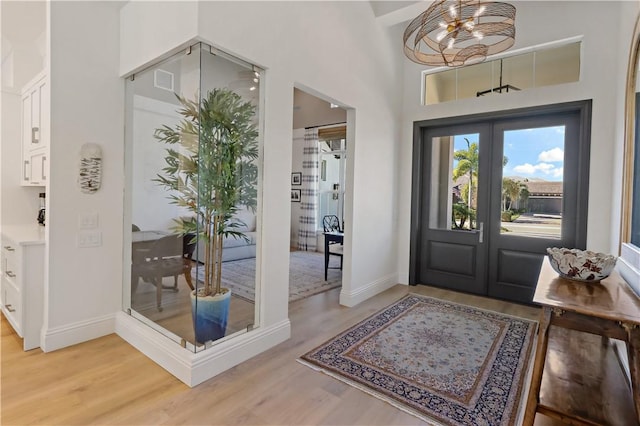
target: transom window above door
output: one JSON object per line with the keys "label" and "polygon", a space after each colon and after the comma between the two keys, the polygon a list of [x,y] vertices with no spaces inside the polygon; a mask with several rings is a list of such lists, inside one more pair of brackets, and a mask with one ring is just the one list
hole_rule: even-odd
{"label": "transom window above door", "polygon": [[581,41],[567,43],[561,41],[553,47],[539,47],[532,49],[525,53],[513,54],[493,60],[470,66],[424,73],[423,90],[423,101],[425,105],[429,105],[456,100],[506,93],[540,87],[579,81],[580,75],[581,51]]}

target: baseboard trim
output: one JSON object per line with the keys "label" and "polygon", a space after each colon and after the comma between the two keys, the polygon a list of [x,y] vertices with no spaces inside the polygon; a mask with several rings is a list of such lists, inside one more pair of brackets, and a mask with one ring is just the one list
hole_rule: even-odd
{"label": "baseboard trim", "polygon": [[343,285],[340,295],[340,304],[344,306],[353,307],[366,300],[392,287],[398,283],[398,277],[396,273],[392,273],[364,286],[358,288],[354,291],[347,293]]}
{"label": "baseboard trim", "polygon": [[254,329],[250,332],[226,341],[206,350],[196,353],[182,347],[123,312],[119,312],[116,317],[116,333],[130,344],[187,385],[193,387],[242,362],[290,338],[291,327],[288,319],[267,327]]}
{"label": "baseboard trim", "polygon": [[49,352],[111,334],[115,332],[116,313],[104,316],[62,326],[41,330],[40,343],[41,349],[45,352]]}

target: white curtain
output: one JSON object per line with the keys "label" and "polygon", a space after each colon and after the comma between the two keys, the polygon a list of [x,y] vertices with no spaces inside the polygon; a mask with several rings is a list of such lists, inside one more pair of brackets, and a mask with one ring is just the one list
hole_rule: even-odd
{"label": "white curtain", "polygon": [[302,167],[302,181],[298,240],[298,250],[316,251],[316,233],[317,227],[316,223],[318,195],[319,144],[317,127],[305,130]]}

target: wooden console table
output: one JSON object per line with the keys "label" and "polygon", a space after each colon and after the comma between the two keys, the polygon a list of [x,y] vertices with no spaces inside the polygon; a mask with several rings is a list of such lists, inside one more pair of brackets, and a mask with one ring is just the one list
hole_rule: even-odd
{"label": "wooden console table", "polygon": [[599,424],[603,421],[594,421],[569,412],[564,412],[559,408],[552,408],[539,398],[549,339],[550,325],[558,327],[620,340],[626,343],[631,375],[632,395],[635,408],[635,419],[640,423],[640,301],[623,279],[615,271],[606,279],[598,283],[583,283],[561,278],[551,267],[546,258],[541,269],[533,301],[542,306],[538,335],[538,339],[531,383],[523,424],[528,426],[533,424],[537,412],[574,424]]}

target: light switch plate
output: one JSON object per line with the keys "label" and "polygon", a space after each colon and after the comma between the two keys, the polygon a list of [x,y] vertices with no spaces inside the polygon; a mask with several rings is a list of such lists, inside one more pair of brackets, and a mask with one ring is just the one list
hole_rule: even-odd
{"label": "light switch plate", "polygon": [[97,212],[91,212],[87,213],[80,213],[78,217],[78,227],[81,229],[94,229],[98,227],[98,223],[99,217]]}

